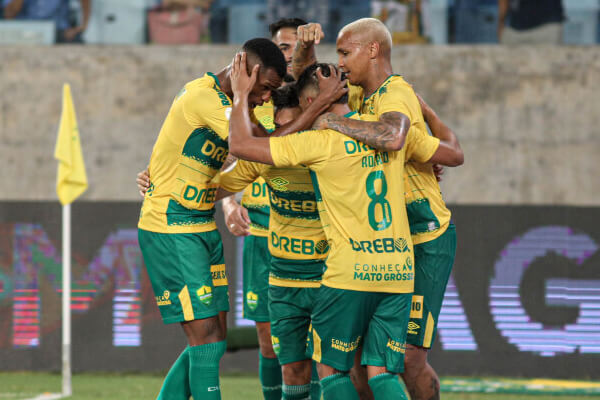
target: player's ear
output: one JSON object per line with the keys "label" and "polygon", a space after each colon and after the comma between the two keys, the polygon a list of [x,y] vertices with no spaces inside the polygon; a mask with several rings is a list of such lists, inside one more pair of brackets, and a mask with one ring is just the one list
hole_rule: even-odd
{"label": "player's ear", "polygon": [[379,54],[380,48],[380,44],[377,42],[371,42],[369,45],[369,50],[368,48],[370,58],[376,58]]}

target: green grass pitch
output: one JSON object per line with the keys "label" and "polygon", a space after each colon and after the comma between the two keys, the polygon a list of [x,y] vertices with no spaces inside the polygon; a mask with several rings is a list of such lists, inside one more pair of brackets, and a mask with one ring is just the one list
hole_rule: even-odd
{"label": "green grass pitch", "polygon": [[[163,375],[133,374],[118,374],[76,374],[73,378],[73,400],[123,399],[134,400],[138,399],[142,400],[155,399],[163,379]],[[45,392],[59,392],[61,387],[61,376],[57,374],[24,372],[20,373],[14,373],[0,372],[0,400],[22,400],[34,397]],[[229,375],[222,376],[221,383],[223,400],[254,399],[261,400],[262,396],[258,377],[254,375]],[[585,400],[600,397],[596,396],[572,396],[508,394],[458,393],[442,393],[442,399],[447,400],[554,400]]]}

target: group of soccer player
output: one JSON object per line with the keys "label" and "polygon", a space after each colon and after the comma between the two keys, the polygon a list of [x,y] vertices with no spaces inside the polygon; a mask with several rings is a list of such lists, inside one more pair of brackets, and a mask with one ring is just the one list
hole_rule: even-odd
{"label": "group of soccer player", "polygon": [[[219,362],[226,349],[225,313],[230,309],[222,243],[214,220],[215,202],[222,200],[227,227],[235,235],[244,236],[244,317],[256,321],[259,344],[259,374],[265,399],[376,399],[406,399],[398,374],[403,379],[412,399],[439,399],[439,380],[426,359],[435,337],[437,321],[454,258],[457,236],[440,192],[434,165],[459,166],[464,157],[456,136],[401,76],[393,74],[391,59],[392,36],[382,22],[367,17],[346,25],[337,35],[338,66],[316,63],[314,48],[323,37],[321,26],[290,18],[271,25],[272,39],[250,39],[227,67],[186,84],[174,100],[156,142],[147,171],[138,174],[138,184],[145,195],[139,222],[139,243],[164,323],[180,322],[189,343],[168,372],[158,399],[220,399]],[[232,196],[244,190],[241,206]]]}

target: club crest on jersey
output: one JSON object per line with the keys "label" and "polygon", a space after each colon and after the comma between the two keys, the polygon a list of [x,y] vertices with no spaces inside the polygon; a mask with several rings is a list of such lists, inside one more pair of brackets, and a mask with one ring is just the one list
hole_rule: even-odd
{"label": "club crest on jersey", "polygon": [[246,296],[246,302],[250,310],[255,311],[257,307],[258,303],[259,296],[255,293],[249,290]]}
{"label": "club crest on jersey", "polygon": [[279,355],[281,349],[280,346],[279,338],[275,336],[271,336],[271,338],[273,349],[276,355]]}
{"label": "club crest on jersey", "polygon": [[212,288],[208,286],[202,286],[201,288],[196,291],[197,295],[199,299],[204,305],[209,306],[212,302],[213,296],[212,292]]}

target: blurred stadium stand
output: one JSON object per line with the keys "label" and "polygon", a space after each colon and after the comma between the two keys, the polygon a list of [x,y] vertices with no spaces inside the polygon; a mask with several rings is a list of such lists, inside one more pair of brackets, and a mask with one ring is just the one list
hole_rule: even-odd
{"label": "blurred stadium stand", "polygon": [[229,43],[242,44],[249,38],[256,37],[268,37],[269,33],[268,26],[269,22],[267,19],[267,6],[265,2],[238,2],[238,4],[232,4],[228,10],[228,20],[236,23],[228,23],[228,38]]}
{"label": "blurred stadium stand", "polygon": [[565,8],[566,20],[564,25],[563,38],[564,44],[587,45],[595,44],[600,42],[598,37],[599,33],[598,24],[599,19],[600,1],[596,0],[563,0],[563,4]]}
{"label": "blurred stadium stand", "polygon": [[423,5],[423,13],[422,15],[424,32],[425,36],[430,38],[430,43],[435,44],[444,44],[448,43],[448,32],[449,26],[448,21],[449,17],[448,8],[448,0],[430,0]]}
{"label": "blurred stadium stand", "polygon": [[[340,28],[349,22],[372,14],[372,1],[340,0],[318,1],[319,15],[314,14],[315,4],[312,0],[292,2],[264,0],[220,0],[208,1],[206,10],[197,9],[197,13],[168,12],[160,18],[149,11],[161,4],[161,0],[93,0],[89,25],[84,34],[85,43],[98,44],[190,43],[208,41],[214,43],[243,43],[248,37],[268,36],[267,25],[280,17],[282,12],[292,12],[294,16],[321,22],[326,35],[325,42],[333,42]],[[463,44],[497,43],[496,28],[498,16],[497,0],[421,0],[421,34],[434,44],[458,43]],[[566,18],[563,28],[563,43],[573,45],[588,45],[600,43],[600,0],[563,0]],[[48,21],[0,21],[0,44],[53,44],[54,35]],[[78,1],[71,1],[74,16],[80,13]],[[199,37],[190,39],[190,35]]]}
{"label": "blurred stadium stand", "polygon": [[92,2],[92,9],[89,24],[84,34],[84,39],[86,43],[97,44],[142,44],[146,42],[146,20],[147,10],[152,4],[153,0],[97,0]]}
{"label": "blurred stadium stand", "polygon": [[454,19],[454,30],[453,34],[454,42],[459,43],[497,43],[496,29],[498,16],[498,11],[497,0],[455,0],[453,9]]}
{"label": "blurred stadium stand", "polygon": [[18,21],[14,20],[8,21],[0,20],[0,45],[15,44],[38,45],[50,45],[54,44],[56,31],[55,28],[55,23],[52,21]]}

